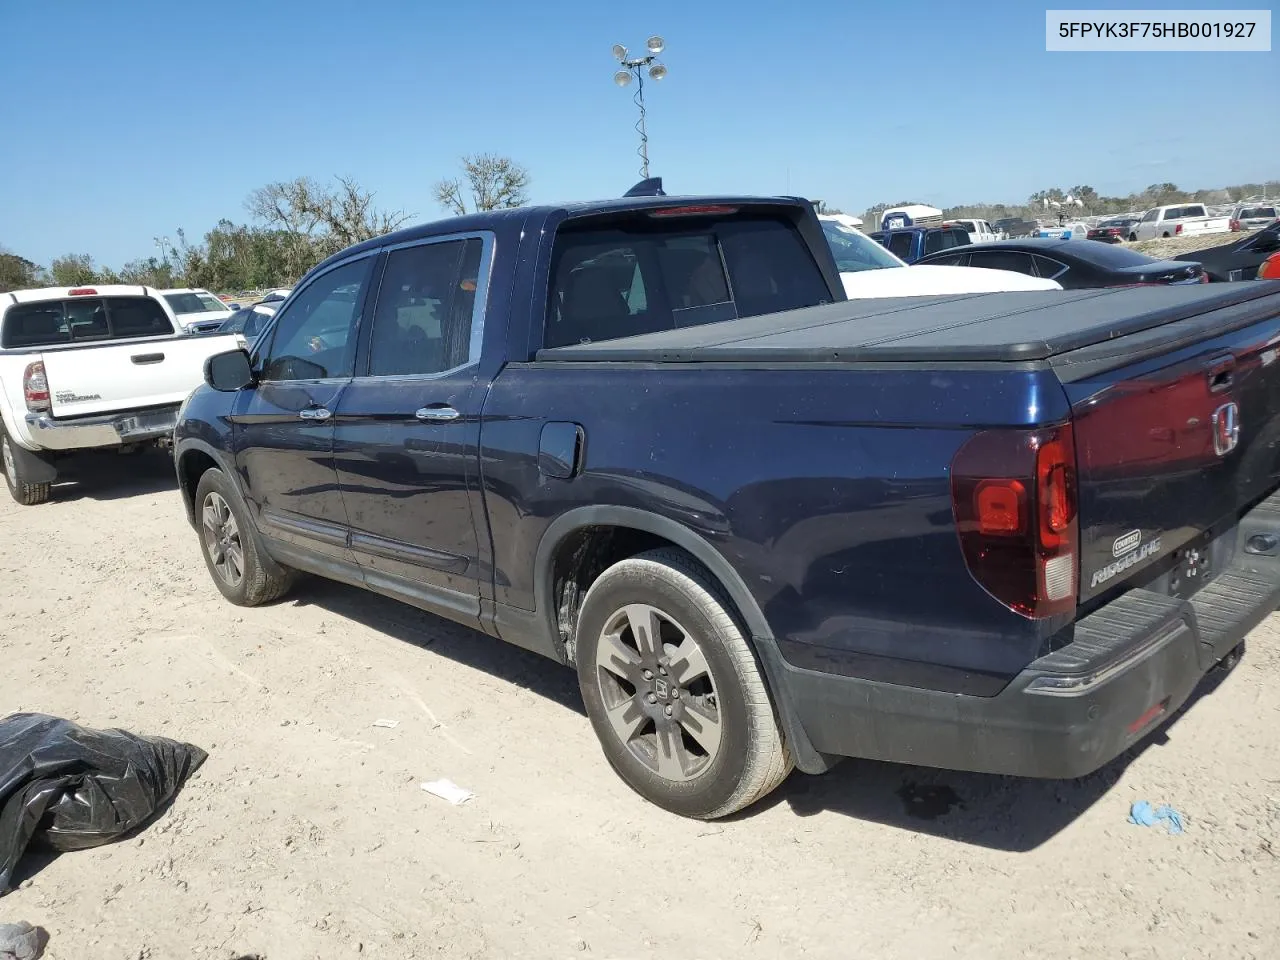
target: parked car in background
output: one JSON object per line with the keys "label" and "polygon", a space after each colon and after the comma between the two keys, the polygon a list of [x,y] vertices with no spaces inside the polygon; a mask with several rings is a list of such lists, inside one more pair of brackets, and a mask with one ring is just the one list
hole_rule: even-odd
{"label": "parked car in background", "polygon": [[1232,231],[1251,230],[1262,228],[1277,220],[1280,216],[1277,206],[1272,204],[1259,204],[1255,205],[1243,205],[1234,209],[1230,216],[1230,227]]}
{"label": "parked car in background", "polygon": [[[1011,775],[1072,778],[1095,771],[1175,717],[1201,681],[1280,601],[1279,509],[1280,366],[1259,360],[1280,325],[1280,291],[1134,289],[849,302],[810,203],[786,198],[644,196],[615,201],[494,211],[410,228],[339,252],[309,272],[253,349],[212,357],[175,430],[175,464],[183,503],[213,582],[230,603],[251,607],[284,597],[300,569],[397,598],[571,666],[605,758],[624,781],[661,808],[694,818],[726,817],[771,792],[794,766],[818,774],[844,755]],[[1213,382],[1192,354],[1211,351],[1221,368],[1243,374]],[[534,737],[506,748],[538,750]]]}
{"label": "parked car in background", "polygon": [[131,449],[168,442],[174,428],[178,406],[202,380],[205,359],[237,345],[233,337],[191,337],[181,330],[166,300],[146,286],[114,285],[106,286],[25,290],[0,295],[0,450],[7,487],[18,504],[35,505],[48,500],[60,460],[85,449]]}
{"label": "parked car in background", "polygon": [[238,336],[242,345],[251,344],[268,324],[284,298],[270,301],[265,300],[250,307],[240,309],[218,327],[216,333],[221,334],[234,334]]}
{"label": "parked car in background", "polygon": [[1071,239],[1086,239],[1089,228],[1087,224],[1081,221],[1070,221],[1060,216],[1057,223],[1041,224],[1038,230],[1030,236],[1034,238],[1070,240]]}
{"label": "parked car in background", "polygon": [[1167,284],[1195,284],[1206,282],[1208,278],[1199,264],[1154,259],[1128,248],[1084,240],[1070,240],[1028,238],[1020,240],[999,241],[966,251],[955,250],[924,258],[918,265],[935,264],[978,267],[1007,270],[1056,281],[1065,289]]}
{"label": "parked car in background", "polygon": [[1280,221],[1276,221],[1265,228],[1231,243],[1178,255],[1173,259],[1199,262],[1211,281],[1233,281],[1254,279],[1264,261],[1280,248]]}
{"label": "parked car in background", "polygon": [[1231,230],[1231,217],[1210,217],[1202,203],[1185,203],[1158,207],[1147,211],[1130,229],[1128,239],[1133,241],[1214,233],[1225,233]]}
{"label": "parked car in background", "polygon": [[182,328],[189,333],[207,333],[213,331],[232,314],[233,310],[215,295],[202,288],[163,289],[159,292],[169,305]]}
{"label": "parked car in background", "polygon": [[1035,235],[1041,229],[1038,221],[1014,217],[1015,218],[1002,218],[995,221],[993,225],[994,230],[1001,235],[998,239],[1011,239]]}
{"label": "parked car in background", "polygon": [[871,238],[882,245],[900,259],[910,264],[931,253],[947,250],[957,246],[970,244],[971,240],[967,231],[960,227],[933,226],[929,227],[910,227],[878,231],[868,234]]}
{"label": "parked car in background", "polygon": [[865,234],[838,221],[835,216],[819,215],[822,228],[839,270],[846,295],[851,299],[883,297],[941,295],[1029,290],[1062,289],[1056,282],[1002,271],[948,266],[911,266]]}
{"label": "parked car in background", "polygon": [[1089,229],[1086,234],[1086,239],[1109,243],[1118,243],[1126,240],[1133,226],[1138,221],[1138,217],[1120,217],[1103,220],[1096,226]]}
{"label": "parked car in background", "polygon": [[969,235],[972,244],[995,241],[998,237],[992,225],[985,220],[968,218],[958,218],[946,222],[943,226],[958,226],[964,228]]}

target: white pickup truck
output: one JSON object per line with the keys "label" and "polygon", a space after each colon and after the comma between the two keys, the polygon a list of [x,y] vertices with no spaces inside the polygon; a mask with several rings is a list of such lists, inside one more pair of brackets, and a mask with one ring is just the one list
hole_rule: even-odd
{"label": "white pickup truck", "polygon": [[149,287],[112,285],[107,286],[16,291],[0,294],[0,456],[7,485],[16,502],[29,506],[47,501],[60,458],[77,451],[98,448],[127,448],[170,442],[179,406],[202,380],[206,358],[237,347],[235,335],[185,336],[167,302]]}
{"label": "white pickup truck", "polygon": [[1130,227],[1129,240],[1133,241],[1217,233],[1227,233],[1231,231],[1231,217],[1209,217],[1203,203],[1185,203],[1154,208],[1145,212],[1141,219]]}

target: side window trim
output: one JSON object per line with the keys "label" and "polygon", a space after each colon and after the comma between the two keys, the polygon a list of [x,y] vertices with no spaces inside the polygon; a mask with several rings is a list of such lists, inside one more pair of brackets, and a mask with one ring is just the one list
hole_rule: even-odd
{"label": "side window trim", "polygon": [[[262,372],[264,358],[270,358],[278,332],[281,319],[304,291],[320,279],[336,270],[365,258],[376,257],[380,251],[375,249],[350,256],[332,264],[323,271],[315,274],[294,288],[286,299],[268,320],[267,325],[258,335],[250,359],[252,369],[257,373]],[[347,380],[351,377],[333,377],[310,382],[329,382]],[[357,329],[351,332],[356,338],[360,336],[360,325],[357,320]],[[371,273],[370,284],[374,280]]]}
{"label": "side window trim", "polygon": [[[1064,274],[1070,268],[1066,265],[1042,254],[1035,254],[1033,260],[1035,265],[1036,271],[1042,279],[1046,279],[1055,280]],[[1044,271],[1044,264],[1053,264],[1056,269],[1051,275],[1047,275]]]}
{"label": "side window trim", "polygon": [[[382,269],[377,272],[374,294],[369,305],[368,336],[361,336],[360,347],[364,357],[358,358],[356,378],[364,380],[440,379],[480,363],[484,336],[484,322],[487,310],[496,235],[491,231],[466,231],[416,239],[382,247],[379,252],[385,254]],[[449,242],[463,242],[478,238],[482,243],[481,257],[477,276],[475,301],[472,309],[470,341],[467,361],[451,368],[433,373],[372,375],[369,371],[371,360],[371,338],[386,269],[387,259],[393,253],[401,250]]]}

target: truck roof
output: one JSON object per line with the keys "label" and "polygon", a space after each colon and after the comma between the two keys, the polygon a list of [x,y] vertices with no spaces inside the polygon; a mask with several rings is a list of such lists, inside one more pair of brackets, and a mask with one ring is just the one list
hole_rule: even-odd
{"label": "truck roof", "polygon": [[1064,381],[1134,360],[1135,349],[1169,353],[1183,336],[1202,340],[1206,324],[1221,333],[1280,314],[1280,281],[1260,283],[1003,293],[845,301],[790,311],[605,341],[540,350],[539,361],[595,361],[795,363],[923,362],[942,365],[1048,361],[1073,352],[1073,357],[1049,365],[1072,367],[1058,372]]}
{"label": "truck roof", "polygon": [[[70,298],[76,296],[153,296],[155,292],[149,288],[138,285],[87,284],[76,287],[54,287],[11,291],[0,295],[0,307],[20,303]],[[10,297],[6,304],[4,297]]]}
{"label": "truck roof", "polygon": [[705,195],[677,196],[658,196],[629,197],[526,206],[474,213],[425,222],[359,243],[336,253],[317,266],[324,266],[366,250],[447,234],[517,227],[531,221],[545,222],[555,219],[674,207],[697,206],[808,207],[811,203],[802,197],[783,196]]}

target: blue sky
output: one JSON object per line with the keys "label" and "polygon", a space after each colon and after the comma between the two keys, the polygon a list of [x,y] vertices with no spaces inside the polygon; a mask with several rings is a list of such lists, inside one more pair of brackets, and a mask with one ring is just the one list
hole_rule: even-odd
{"label": "blue sky", "polygon": [[[446,3],[441,0],[222,0],[217,4],[146,1],[61,0],[48,3],[1,2],[0,109],[0,244],[40,263],[66,252],[84,252],[111,266],[155,252],[152,237],[184,230],[197,239],[221,217],[245,221],[244,197],[272,180],[349,174],[377,193],[377,203],[429,220],[442,215],[430,192],[435,180],[455,172],[460,154],[485,151],[512,156],[530,169],[535,202],[617,195],[638,180],[632,92],[612,85],[614,41],[639,49],[652,32],[666,37],[669,78],[647,89],[652,168],[672,192],[796,192],[852,210],[909,197],[928,202],[1020,201],[1037,188],[1089,183],[1102,193],[1121,193],[1166,180],[1191,188],[1280,178],[1280,54],[1065,54],[1044,52],[1044,5],[1026,2],[721,2]],[[1162,2],[1164,8],[1247,5]]]}

